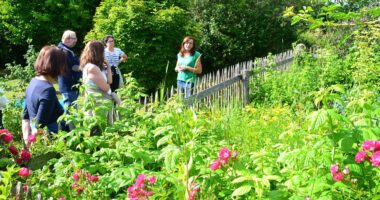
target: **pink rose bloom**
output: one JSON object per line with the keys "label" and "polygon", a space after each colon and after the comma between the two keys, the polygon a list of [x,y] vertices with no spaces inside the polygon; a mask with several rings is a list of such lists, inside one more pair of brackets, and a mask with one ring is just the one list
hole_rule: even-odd
{"label": "pink rose bloom", "polygon": [[19,164],[23,163],[23,159],[20,157],[16,159],[16,163]]}
{"label": "pink rose bloom", "polygon": [[374,147],[375,145],[375,151],[379,151],[380,149],[380,141],[375,141]]}
{"label": "pink rose bloom", "polygon": [[32,143],[36,142],[36,136],[32,134],[31,133],[28,137],[28,143]]}
{"label": "pink rose bloom", "polygon": [[364,151],[360,151],[356,154],[355,159],[355,161],[358,163],[360,163],[364,161],[367,156],[367,153]]}
{"label": "pink rose bloom", "polygon": [[24,177],[28,177],[32,172],[32,171],[27,169],[27,168],[24,167],[20,169],[18,174],[20,175],[18,176]]}
{"label": "pink rose bloom", "polygon": [[330,171],[332,175],[336,174],[338,172],[339,166],[337,165],[331,165],[330,167]]}
{"label": "pink rose bloom", "polygon": [[150,177],[149,182],[150,184],[154,184],[156,182],[156,178],[157,177],[154,176]]}
{"label": "pink rose bloom", "polygon": [[78,188],[77,190],[76,188],[76,193],[77,195],[81,193],[82,191],[83,193],[83,188]]}
{"label": "pink rose bloom", "polygon": [[337,181],[342,181],[343,179],[343,174],[340,172],[337,173],[333,175],[333,180],[339,182]]}
{"label": "pink rose bloom", "polygon": [[223,160],[228,161],[228,160],[231,156],[231,151],[227,148],[222,148],[219,153],[219,158]]}
{"label": "pink rose bloom", "polygon": [[222,164],[221,160],[218,159],[217,161],[216,159],[210,167],[211,170],[214,171],[220,168]]}
{"label": "pink rose bloom", "polygon": [[67,200],[63,197],[61,197],[57,200]]}
{"label": "pink rose bloom", "polygon": [[134,186],[129,186],[127,192],[128,190],[128,198],[132,199],[134,198],[138,198],[139,194],[138,190],[136,189],[139,189]]}
{"label": "pink rose bloom", "polygon": [[23,161],[26,162],[31,158],[30,152],[25,149],[24,148],[21,152],[21,154],[20,154]]}
{"label": "pink rose bloom", "polygon": [[[91,178],[91,174],[88,172],[86,172],[85,175],[86,178],[89,179]],[[78,172],[79,172],[79,171],[78,170]]]}
{"label": "pink rose bloom", "polygon": [[98,176],[90,176],[89,181],[94,182],[98,182],[99,178]]}
{"label": "pink rose bloom", "polygon": [[8,144],[13,140],[13,136],[8,132],[9,133],[6,133],[1,136],[3,140],[6,144]]}
{"label": "pink rose bloom", "polygon": [[74,182],[72,185],[73,190],[74,189],[79,187],[80,186],[78,182]]}
{"label": "pink rose bloom", "polygon": [[8,147],[10,148],[8,148],[12,155],[17,156],[19,152],[18,151],[16,147],[12,145],[10,146]]}
{"label": "pink rose bloom", "polygon": [[146,196],[146,197],[154,195],[153,194],[153,192],[141,189],[139,191],[140,195]]}
{"label": "pink rose bloom", "polygon": [[23,185],[23,190],[25,194],[28,190],[28,186],[27,185]]}
{"label": "pink rose bloom", "polygon": [[75,181],[78,181],[80,177],[80,172],[77,172],[73,174],[72,177]]}
{"label": "pink rose bloom", "polygon": [[9,130],[7,129],[0,129],[0,137],[2,134],[6,134],[9,133]]}
{"label": "pink rose bloom", "polygon": [[376,142],[371,140],[367,140],[363,143],[362,148],[363,150],[372,151],[374,151],[375,150]]}
{"label": "pink rose bloom", "polygon": [[380,166],[380,151],[376,151],[373,155],[372,153],[371,161],[373,166]]}
{"label": "pink rose bloom", "polygon": [[145,179],[146,181],[146,176],[144,174],[140,174],[136,179],[135,184],[137,188],[142,188],[144,185]]}

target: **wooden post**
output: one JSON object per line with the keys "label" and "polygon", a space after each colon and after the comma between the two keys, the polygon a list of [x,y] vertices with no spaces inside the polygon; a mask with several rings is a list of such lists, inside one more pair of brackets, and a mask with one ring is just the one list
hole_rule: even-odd
{"label": "wooden post", "polygon": [[250,71],[247,71],[247,70],[243,72],[243,77],[242,81],[243,83],[243,104],[244,106],[248,104],[249,102],[249,81]]}

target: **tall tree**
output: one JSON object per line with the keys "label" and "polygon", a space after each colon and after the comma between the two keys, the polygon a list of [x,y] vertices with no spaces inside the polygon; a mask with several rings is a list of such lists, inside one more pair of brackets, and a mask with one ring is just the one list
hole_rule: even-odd
{"label": "tall tree", "polygon": [[[29,38],[33,39],[33,44],[37,48],[47,44],[54,44],[60,41],[61,36],[64,30],[71,29],[77,32],[78,38],[78,42],[82,40],[86,32],[91,28],[91,22],[93,14],[100,1],[101,0],[89,0],[85,1],[77,0],[2,0],[0,3],[0,38],[7,43],[10,48],[18,47],[20,52],[11,52],[7,49],[2,49],[0,55],[7,55],[14,58],[21,57],[26,51],[27,47],[26,40]],[[0,60],[6,60],[8,59],[2,56]],[[80,42],[79,47],[82,45]]]}

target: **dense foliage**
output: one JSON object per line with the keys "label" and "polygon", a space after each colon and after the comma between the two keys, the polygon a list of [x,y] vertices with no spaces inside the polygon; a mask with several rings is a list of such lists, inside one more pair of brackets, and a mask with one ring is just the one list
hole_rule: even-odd
{"label": "dense foliage", "polygon": [[[24,42],[28,39],[33,39],[33,45],[39,49],[44,45],[58,43],[61,39],[62,34],[64,30],[70,29],[77,32],[78,40],[82,41],[86,33],[91,27],[91,22],[95,9],[101,0],[90,0],[84,1],[76,0],[72,1],[62,0],[51,1],[29,0],[2,0],[0,3],[0,37],[2,42],[0,47],[0,53],[1,59],[0,64],[1,68],[7,62],[12,62],[14,59],[20,62],[28,47],[28,43]],[[77,46],[83,47],[80,42]]]}
{"label": "dense foliage", "polygon": [[[154,199],[337,199],[379,199],[380,182],[377,178],[380,173],[380,67],[379,40],[380,27],[378,21],[380,13],[378,8],[362,10],[348,16],[357,17],[348,44],[338,45],[329,37],[335,37],[328,31],[336,31],[330,27],[342,23],[338,20],[323,21],[322,26],[313,27],[307,34],[311,45],[317,38],[327,38],[317,51],[303,51],[296,55],[294,63],[288,71],[279,72],[269,68],[265,70],[258,68],[253,75],[264,73],[263,78],[253,77],[251,84],[251,104],[243,108],[200,110],[183,105],[180,98],[174,98],[164,103],[156,103],[145,109],[137,102],[142,90],[130,73],[125,76],[126,84],[119,92],[123,102],[117,109],[121,118],[112,125],[108,124],[104,113],[113,105],[105,104],[96,107],[93,101],[77,101],[78,109],[69,110],[71,114],[61,117],[76,124],[76,128],[69,133],[59,132],[51,142],[41,130],[37,137],[30,137],[31,149],[24,149],[21,143],[19,131],[0,130],[0,164],[1,172],[0,199],[6,199],[11,195],[9,189],[19,180],[35,194],[39,191],[46,197],[73,199],[132,199],[136,197]],[[293,12],[293,20],[309,25],[319,21],[314,19],[315,15],[305,15],[305,11]],[[321,8],[341,16],[341,10],[333,6]],[[96,113],[96,117],[89,117],[84,114],[90,107]],[[339,39],[348,41],[346,36]]]}
{"label": "dense foliage", "polygon": [[195,25],[191,20],[191,16],[187,15],[186,11],[179,7],[164,2],[160,3],[153,1],[142,1],[138,0],[130,1],[105,0],[100,4],[94,17],[94,28],[86,35],[86,40],[97,39],[101,39],[108,34],[112,34],[115,38],[116,46],[120,48],[127,53],[129,57],[127,62],[120,67],[123,72],[133,72],[133,76],[144,86],[148,89],[155,90],[159,84],[163,81],[168,61],[170,65],[169,74],[174,75],[174,68],[176,60],[176,54],[178,53],[180,45],[184,36],[189,35],[193,35],[196,30]]}

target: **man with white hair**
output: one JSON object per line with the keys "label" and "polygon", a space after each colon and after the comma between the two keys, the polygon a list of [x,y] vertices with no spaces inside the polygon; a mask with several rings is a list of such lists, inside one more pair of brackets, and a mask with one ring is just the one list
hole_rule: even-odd
{"label": "man with white hair", "polygon": [[66,30],[62,36],[62,41],[57,46],[67,53],[68,61],[68,66],[64,74],[58,77],[59,89],[63,97],[65,107],[71,106],[74,101],[78,98],[79,94],[79,88],[75,86],[79,83],[80,78],[82,77],[82,73],[79,68],[79,59],[74,52],[72,48],[76,45],[77,41],[76,33],[70,30]]}
{"label": "man with white hair", "polygon": [[[65,30],[62,36],[62,39],[58,46],[60,48],[66,53],[67,57],[67,62],[68,64],[63,75],[58,76],[59,91],[62,95],[65,109],[65,113],[68,114],[68,108],[72,105],[74,101],[76,101],[79,95],[79,88],[77,85],[82,77],[82,73],[79,67],[80,61],[78,57],[74,52],[72,48],[76,45],[77,41],[76,32],[69,30]],[[62,121],[60,125],[62,130],[66,131],[70,131],[74,128],[73,124]]]}

